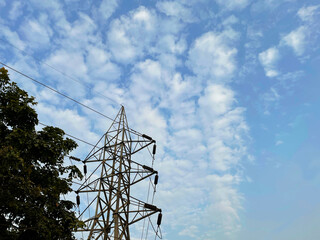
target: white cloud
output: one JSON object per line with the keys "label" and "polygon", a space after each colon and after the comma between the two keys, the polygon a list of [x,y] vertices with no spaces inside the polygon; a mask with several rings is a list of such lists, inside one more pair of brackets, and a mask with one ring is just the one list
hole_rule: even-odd
{"label": "white cloud", "polygon": [[[132,126],[135,126],[135,129],[140,132],[144,131],[143,132],[151,136],[159,142],[164,145],[166,141],[167,137],[167,124],[166,120],[158,108],[154,108],[150,106],[146,105],[147,106],[143,106],[139,105],[141,106],[135,106],[138,108],[134,109],[130,109],[130,105],[128,108],[132,113],[129,115],[131,120]],[[160,151],[157,152],[160,153]]]}
{"label": "white cloud", "polygon": [[221,6],[229,10],[241,10],[247,6],[250,2],[250,0],[216,0],[217,3]]}
{"label": "white cloud", "polygon": [[57,0],[46,1],[30,0],[29,3],[30,3],[30,7],[35,11],[37,10],[48,16],[53,24],[52,27],[56,29],[61,35],[66,34],[67,34],[69,29],[70,25],[66,18],[65,14],[64,7],[61,1]]}
{"label": "white cloud", "polygon": [[[37,79],[40,75],[38,67],[34,62],[30,61],[30,59],[26,57],[20,57],[18,59],[8,63],[8,65],[15,69],[24,73],[25,74]],[[9,69],[9,75],[11,80],[18,83],[21,88],[27,91],[29,95],[36,96],[37,96],[38,89],[38,85],[32,81],[27,80],[26,78],[15,72]]]}
{"label": "white cloud", "polygon": [[[206,174],[205,170],[204,172],[205,166],[202,164],[200,155],[196,158],[189,158],[187,154],[182,158],[165,155],[167,156],[163,159],[158,159],[161,161],[157,163],[157,168],[161,173],[160,177],[161,185],[158,186],[157,202],[161,205],[166,207],[163,208],[166,218],[166,222],[171,223],[168,225],[183,227],[185,229],[193,225],[198,225],[201,220],[201,213],[202,211],[200,205],[203,205],[207,194],[208,194],[205,190],[206,182],[204,178]],[[192,140],[188,136],[184,145],[191,147]]]}
{"label": "white cloud", "polygon": [[42,65],[44,71],[47,76],[49,76],[49,79],[55,79],[51,82],[49,82],[49,85],[73,98],[80,100],[79,98],[83,97],[87,94],[86,83],[91,79],[88,76],[88,68],[85,62],[84,56],[80,52],[70,51],[59,49],[59,50],[52,52],[50,56],[46,59],[45,63],[53,67],[64,74],[61,74],[46,66],[47,65]]}
{"label": "white cloud", "polygon": [[108,81],[102,80],[102,79],[99,81],[94,81],[93,84],[94,84],[93,91],[94,91],[93,94],[97,93],[99,94],[95,94],[99,97],[107,96],[107,99],[103,99],[105,100],[109,103],[119,103],[116,105],[123,104],[124,104],[124,95],[127,94],[126,90],[120,86],[118,86],[117,82],[113,82],[111,83]]}
{"label": "white cloud", "polygon": [[207,141],[208,151],[210,159],[210,165],[212,169],[223,171],[229,170],[237,166],[239,162],[246,152],[246,149],[243,140],[243,136],[245,136],[248,129],[243,116],[244,109],[240,108],[235,108],[234,105],[235,100],[233,91],[226,86],[214,84],[207,87],[203,96],[200,97],[199,102],[200,109],[199,109],[202,122],[205,127],[205,134],[204,136]]}
{"label": "white cloud", "polygon": [[107,34],[107,40],[108,46],[115,60],[120,63],[126,64],[131,63],[142,58],[147,55],[155,56],[163,59],[170,57],[170,61],[178,62],[176,57],[181,54],[186,50],[187,44],[185,37],[180,31],[182,30],[185,25],[176,18],[163,17],[157,14],[155,10],[151,10],[144,7],[140,7],[126,14],[112,21],[110,25],[110,30]]}
{"label": "white cloud", "polygon": [[79,13],[77,19],[71,24],[68,22],[64,27],[63,32],[61,30],[62,36],[57,43],[63,46],[63,48],[69,50],[78,51],[81,49],[86,49],[89,44],[94,44],[99,45],[101,44],[100,35],[96,33],[97,27],[96,23],[87,15],[83,13]]}
{"label": "white cloud", "polygon": [[[208,142],[208,146],[210,161],[210,167],[213,169],[220,171],[228,171],[236,166],[237,166],[241,159],[244,155],[246,151],[246,149],[241,147],[242,146],[229,146],[228,141],[226,141],[220,140],[220,137],[224,138],[223,134],[222,136],[214,137],[210,138]],[[229,126],[227,127],[231,128],[227,134],[231,135],[236,138],[239,130],[236,128],[240,128],[241,126],[234,128],[233,128]],[[219,131],[214,131],[213,130],[213,135],[216,132],[219,134]],[[238,124],[236,121],[234,124]],[[242,113],[241,111],[240,114]],[[237,117],[240,115],[236,116]]]}
{"label": "white cloud", "polygon": [[115,59],[120,62],[130,62],[134,60],[137,57],[138,53],[134,46],[128,38],[123,30],[118,28],[119,22],[113,22],[113,26],[112,24],[111,30],[108,35],[110,35],[108,37],[110,45],[110,49],[113,54]]}
{"label": "white cloud", "polygon": [[[102,96],[98,94],[93,94],[93,97],[82,101],[82,103],[108,116],[112,119],[115,117],[118,112],[120,108],[120,105],[116,104],[108,99],[106,99]],[[90,119],[91,123],[95,123],[92,126],[92,130],[101,134],[101,135],[109,128],[112,121],[103,117],[102,116],[92,112],[91,110],[82,108],[82,110],[85,114],[88,119]],[[109,97],[114,98],[120,97],[118,96],[122,93],[117,92],[118,88],[112,84],[111,85],[107,84],[106,85],[102,84],[98,84],[97,87],[100,87],[98,92],[106,93],[108,89],[108,91],[116,90],[111,95],[107,94],[105,94]],[[102,88],[102,87],[106,87],[107,88]]]}
{"label": "white cloud", "polygon": [[[239,184],[240,180],[239,176],[235,175],[226,174],[221,176],[217,175],[210,175],[206,177],[210,194],[211,203],[208,205],[203,214],[204,220],[205,222],[210,223],[208,227],[214,229],[217,231],[222,229],[226,235],[236,232],[240,229],[239,218],[239,212],[242,208],[243,195],[236,190],[235,186]],[[202,239],[209,239],[214,238],[214,232],[208,231]],[[217,221],[212,221],[213,218]]]}
{"label": "white cloud", "polygon": [[185,40],[186,39],[180,38],[182,39],[177,38],[174,34],[166,34],[168,35],[161,36],[156,46],[157,50],[156,51],[163,53],[167,52],[170,53],[177,54],[177,55],[182,53],[186,50],[187,44]]}
{"label": "white cloud", "polygon": [[5,0],[0,0],[0,6],[2,6],[2,7],[6,6],[6,4]]}
{"label": "white cloud", "polygon": [[[174,131],[170,138],[168,140],[168,146],[170,146],[170,149],[173,149],[176,156],[176,157],[184,159],[187,155],[188,156],[188,160],[196,158],[205,154],[207,149],[204,145],[204,136],[200,130],[195,128],[189,127],[191,128],[186,129],[182,129]],[[198,163],[200,162],[199,160]]]}
{"label": "white cloud", "polygon": [[119,79],[121,75],[121,71],[119,67],[114,63],[110,62],[111,54],[109,53],[104,49],[97,46],[88,45],[87,49],[87,55],[85,56],[86,66],[88,66],[88,70],[91,78],[94,78],[94,81],[102,80],[106,81],[113,80],[117,80]]}
{"label": "white cloud", "polygon": [[[15,1],[17,2],[13,2],[12,6],[9,13],[9,17],[11,20],[15,20],[19,17],[21,16],[23,11],[22,10],[23,4],[21,2]],[[0,4],[1,6],[1,2]]]}
{"label": "white cloud", "polygon": [[169,18],[165,17],[165,18],[158,19],[159,22],[157,23],[159,24],[158,28],[158,35],[160,36],[163,34],[171,34],[180,35],[186,25],[178,19],[174,18]]}
{"label": "white cloud", "polygon": [[279,140],[277,140],[275,145],[278,146],[284,143],[282,142],[284,141]]}
{"label": "white cloud", "polygon": [[205,91],[205,95],[199,99],[199,103],[202,107],[208,109],[212,107],[210,106],[215,106],[210,109],[211,110],[205,114],[207,114],[211,117],[219,116],[220,115],[224,114],[231,109],[232,105],[233,104],[235,100],[234,98],[234,94],[232,90],[222,85],[215,84],[207,87]]}
{"label": "white cloud", "polygon": [[261,1],[253,1],[253,4],[251,6],[251,11],[258,12],[268,11],[276,9],[278,6],[287,2],[294,2],[297,0],[263,0]]}
{"label": "white cloud", "polygon": [[159,62],[148,59],[144,61],[136,63],[134,67],[131,70],[131,74],[128,80],[127,86],[124,90],[122,100],[125,105],[128,115],[128,119],[131,119],[131,125],[138,131],[143,130],[146,134],[150,135],[161,142],[166,142],[167,127],[167,123],[157,106],[158,106],[165,91],[165,83],[162,74],[163,70]]}
{"label": "white cloud", "polygon": [[116,0],[103,0],[100,4],[98,11],[100,18],[104,20],[105,21],[109,19],[117,8],[118,6],[118,1]]}
{"label": "white cloud", "polygon": [[280,55],[278,50],[276,47],[272,47],[261,53],[260,52],[259,57],[260,62],[264,68],[265,72],[266,72],[266,76],[270,77],[274,77],[278,75],[279,75],[279,73],[276,69],[276,65],[280,57]]}
{"label": "white cloud", "polygon": [[70,134],[79,133],[76,135],[81,135],[80,137],[84,136],[86,134],[81,134],[85,128],[86,130],[90,128],[89,120],[88,122],[84,117],[78,115],[78,114],[75,110],[65,109],[59,109],[52,106],[46,105],[48,104],[39,103],[36,107],[37,111],[45,123],[52,124],[56,126],[60,126],[64,129],[68,129]]}
{"label": "white cloud", "polygon": [[16,31],[13,31],[6,26],[2,26],[2,28],[0,32],[0,36],[3,36],[6,40],[7,38],[8,42],[22,50],[24,50],[26,48],[26,44],[22,41],[19,35]]}
{"label": "white cloud", "polygon": [[[236,94],[225,82],[231,79],[236,69],[236,54],[235,41],[239,39],[239,33],[230,27],[238,21],[234,16],[229,17],[221,26],[226,29],[222,32],[208,32],[196,39],[188,52],[188,43],[194,36],[186,36],[185,25],[194,21],[192,4],[199,1],[182,1],[177,2],[162,1],[156,6],[166,14],[159,14],[154,10],[144,7],[136,9],[112,21],[108,29],[100,29],[98,24],[85,14],[75,15],[69,23],[65,16],[68,12],[57,2],[42,2],[33,8],[46,12],[52,11],[52,15],[48,14],[49,23],[56,22],[52,25],[53,51],[48,54],[47,63],[81,81],[85,81],[97,91],[103,93],[118,102],[125,104],[130,127],[153,137],[158,143],[156,159],[154,168],[159,171],[161,183],[158,187],[158,195],[155,204],[163,208],[165,218],[164,225],[176,227],[181,236],[195,232],[194,238],[203,239],[212,239],[201,233],[205,230],[211,236],[217,231],[229,232],[238,229],[242,195],[236,189],[242,177],[232,173],[237,172],[246,151],[244,140],[248,130],[244,118],[244,109],[236,106]],[[64,109],[70,105],[44,90],[37,95],[41,103],[38,107],[39,113],[44,122],[48,122],[61,127],[70,133],[94,143],[97,133],[103,133],[108,127],[110,122],[85,109],[72,110]],[[68,79],[51,74],[48,81],[78,98],[82,98],[82,102],[110,116],[116,116],[119,106],[97,94],[88,92],[83,86],[78,87]],[[115,1],[103,2],[112,4],[110,9],[100,10],[105,13],[105,19],[109,19],[116,6]],[[189,76],[177,70],[184,67],[186,54],[188,66],[195,75]],[[122,68],[113,62],[128,64]],[[236,8],[229,1],[226,8]],[[237,8],[242,8],[245,1],[241,1]]]}
{"label": "white cloud", "polygon": [[[240,37],[231,27],[227,27],[224,31],[219,33],[209,32],[197,38],[189,51],[187,66],[196,74],[195,78],[178,78],[173,81],[172,86],[176,84],[182,93],[184,88],[188,89],[189,82],[194,86],[199,86],[203,93],[198,100],[198,105],[194,104],[188,98],[178,97],[177,101],[183,110],[177,109],[177,113],[172,114],[169,123],[175,130],[171,136],[170,145],[178,157],[187,159],[191,156],[197,157],[197,173],[198,183],[201,191],[197,196],[204,201],[206,206],[204,210],[198,210],[197,216],[201,215],[205,219],[199,231],[207,234],[198,234],[198,239],[205,239],[214,238],[216,231],[222,231],[226,233],[231,233],[239,229],[239,212],[241,208],[242,195],[236,190],[236,186],[239,182],[240,176],[233,176],[226,173],[232,170],[236,171],[247,152],[246,144],[244,140],[248,133],[248,128],[244,118],[244,108],[236,107],[235,93],[225,83],[230,80],[236,68],[236,63],[235,59],[237,50],[231,46]],[[213,188],[203,188],[202,182],[207,182],[206,177],[211,175],[211,171],[217,171],[221,173],[221,179],[233,179],[226,183],[215,183]],[[184,229],[180,234],[191,232],[191,228],[199,219],[189,211],[190,218],[186,219]],[[178,143],[181,136],[184,141],[183,147]],[[201,134],[197,134],[196,130],[200,123]],[[201,91],[190,91],[199,96]],[[236,21],[231,17],[229,26]],[[186,135],[181,135],[180,128]],[[174,91],[173,86],[172,91],[178,94],[178,90]],[[190,131],[183,130],[186,126]],[[201,204],[199,199],[196,205]],[[217,196],[222,196],[219,200]],[[215,219],[214,215],[219,216]]]}
{"label": "white cloud", "polygon": [[190,23],[193,22],[197,21],[197,18],[193,15],[192,8],[186,6],[176,1],[161,1],[156,3],[156,5],[159,10],[169,16],[175,17],[182,20],[182,21]]}
{"label": "white cloud", "polygon": [[183,79],[180,73],[176,73],[173,75],[168,77],[169,80],[167,84],[167,90],[160,104],[161,107],[165,107],[174,110],[173,114],[177,113],[182,114],[194,113],[195,108],[193,105],[195,101],[190,101],[190,98],[198,96],[202,90],[202,88],[199,84],[198,80],[194,77],[187,77]]}
{"label": "white cloud", "polygon": [[299,9],[298,13],[297,14],[303,22],[304,21],[312,21],[313,18],[316,13],[316,12],[320,7],[320,5],[315,5],[313,6],[303,7]]}
{"label": "white cloud", "polygon": [[87,70],[88,69],[85,63],[83,54],[79,52],[72,52],[61,49],[54,52],[49,57],[46,61],[49,65],[51,65],[65,73],[80,79],[86,76]]}
{"label": "white cloud", "polygon": [[197,117],[195,114],[196,109],[196,105],[194,101],[190,100],[191,101],[179,102],[173,102],[174,104],[173,109],[176,109],[172,111],[171,116],[169,120],[170,127],[175,130],[189,129],[195,126],[198,121]]}
{"label": "white cloud", "polygon": [[59,95],[52,91],[46,88],[36,91],[37,94],[35,95],[36,99],[37,102],[44,103],[44,102],[49,103],[53,105],[60,105],[61,107],[61,100],[59,96]]}
{"label": "white cloud", "polygon": [[53,32],[49,26],[47,16],[43,14],[42,14],[39,19],[31,19],[25,22],[25,24],[21,27],[21,31],[25,37],[28,43],[34,51],[38,50],[40,48],[48,48],[50,45],[51,39],[50,41],[52,34],[53,36]]}
{"label": "white cloud", "polygon": [[208,32],[196,39],[192,47],[189,51],[189,58],[187,63],[190,69],[196,74],[203,77],[209,77],[215,81],[231,77],[236,67],[235,56],[237,52],[236,48],[233,48],[228,45],[228,42],[235,39],[230,38],[229,32],[223,32],[219,34],[212,32]]}
{"label": "white cloud", "polygon": [[176,68],[182,66],[183,64],[182,60],[176,54],[168,53],[160,53],[159,51],[159,56],[157,56],[157,58],[159,62],[165,69],[174,71]]}
{"label": "white cloud", "polygon": [[286,35],[281,39],[282,43],[292,48],[297,56],[302,56],[305,50],[306,40],[306,31],[307,31],[306,27],[302,26],[300,27]]}
{"label": "white cloud", "polygon": [[144,7],[141,7],[131,12],[130,12],[129,16],[123,16],[113,21],[110,26],[110,30],[107,34],[108,42],[111,51],[114,57],[118,62],[125,63],[129,63],[138,58],[143,56],[145,52],[150,50],[150,44],[154,42],[157,31],[157,20],[154,12],[151,11]]}
{"label": "white cloud", "polygon": [[191,237],[195,239],[198,235],[199,237],[199,230],[197,226],[196,225],[192,225],[187,228],[185,228],[177,234],[179,234],[179,235],[183,236],[187,236]]}
{"label": "white cloud", "polygon": [[273,88],[273,87],[269,89],[271,90],[264,95],[264,100],[270,102],[274,102],[279,100],[280,98],[280,96],[275,88]]}
{"label": "white cloud", "polygon": [[131,77],[131,82],[130,91],[134,99],[140,104],[145,104],[149,103],[153,104],[158,103],[160,99],[162,94],[163,94],[164,84],[162,77],[162,70],[161,66],[158,62],[148,59],[143,62],[137,63],[134,68]]}
{"label": "white cloud", "polygon": [[[228,235],[239,230],[240,226],[239,212],[242,208],[242,195],[235,189],[243,177],[236,175],[230,175],[229,171],[237,171],[243,158],[247,156],[246,139],[248,132],[248,127],[244,118],[244,109],[236,106],[235,94],[228,86],[220,84],[212,84],[207,86],[203,95],[198,99],[199,106],[198,115],[203,127],[203,139],[205,139],[209,174],[205,177],[209,183],[206,190],[209,194],[206,207],[202,214],[205,222],[206,234],[202,235],[199,239],[207,239],[214,238],[216,232],[222,231]],[[209,171],[219,172],[219,175],[212,175]]]}
{"label": "white cloud", "polygon": [[[201,216],[205,213],[201,206],[212,203],[215,199],[208,196],[212,189],[207,187],[208,165],[206,161],[205,132],[200,126],[196,110],[197,106],[192,98],[198,95],[201,90],[193,89],[197,84],[197,78],[188,77],[184,79],[178,72],[169,77],[168,69],[164,69],[158,61],[146,60],[135,65],[130,77],[129,94],[126,99],[128,116],[129,120],[136,130],[142,129],[156,139],[159,145],[155,168],[160,172],[161,184],[158,189],[157,205],[166,206],[163,210],[169,225],[183,227],[182,235],[190,231],[189,226],[195,226],[201,222]],[[230,115],[220,121],[218,128],[222,127],[225,131],[224,140],[232,144],[233,139],[237,139],[237,134],[231,134],[232,129],[231,125],[237,125],[236,118],[242,112],[237,110],[233,112],[234,94],[229,88],[217,85],[217,90],[213,91],[216,96],[211,96],[213,103],[220,106],[215,115],[224,115],[231,110]],[[168,104],[162,106],[171,114],[169,127],[165,117],[158,107],[158,103],[167,100]],[[222,225],[221,219],[211,219],[202,224],[212,226],[213,224]],[[234,196],[230,194],[225,197],[230,203],[232,209],[237,212],[237,208],[233,204],[233,200],[227,199]],[[210,114],[207,119],[211,130],[216,118],[210,119]],[[234,184],[220,187],[220,189],[233,189]],[[208,109],[203,109],[203,114],[212,110],[214,106],[208,106]],[[236,216],[228,213],[231,224]],[[227,220],[223,220],[224,225],[228,227]],[[234,167],[235,163],[230,163],[229,168]],[[206,204],[205,200],[210,198],[210,202]],[[167,151],[160,150],[165,147]],[[197,195],[197,198],[189,197]],[[219,230],[226,228],[222,226]],[[212,135],[212,130],[208,133]]]}
{"label": "white cloud", "polygon": [[[88,143],[94,143],[101,137],[96,134],[90,131],[91,126],[90,125],[90,121],[84,116],[80,116],[75,109],[72,110],[64,107],[64,109],[53,106],[52,103],[48,104],[42,103],[38,103],[35,108],[39,116],[39,121],[47,125],[51,125],[62,129],[68,134],[70,134],[81,139],[85,139]],[[77,148],[75,153],[79,156],[85,155],[90,148],[91,147],[85,146],[85,148]]]}
{"label": "white cloud", "polygon": [[262,99],[264,103],[264,113],[265,115],[269,115],[270,113],[270,108],[277,108],[278,105],[281,98],[281,94],[280,96],[279,91],[277,88],[277,86],[272,86],[267,92],[262,95],[261,96]]}
{"label": "white cloud", "polygon": [[221,23],[225,26],[229,26],[235,24],[239,22],[239,19],[237,18],[233,15],[230,16],[224,20],[223,19],[223,23]]}

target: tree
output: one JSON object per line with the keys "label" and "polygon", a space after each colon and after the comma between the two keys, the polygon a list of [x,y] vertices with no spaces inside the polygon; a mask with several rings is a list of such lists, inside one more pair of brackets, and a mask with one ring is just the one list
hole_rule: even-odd
{"label": "tree", "polygon": [[64,157],[78,145],[72,140],[64,137],[63,130],[53,127],[45,127],[40,131],[36,131],[35,127],[38,123],[37,112],[32,108],[36,103],[34,97],[29,97],[27,93],[18,87],[16,83],[10,81],[7,70],[1,67],[0,72],[0,232],[2,239],[74,239],[72,231],[81,225],[71,208],[75,207],[73,202],[61,199],[61,194],[66,194],[71,191],[72,179],[77,178],[82,178],[81,172],[74,166],[65,166]]}

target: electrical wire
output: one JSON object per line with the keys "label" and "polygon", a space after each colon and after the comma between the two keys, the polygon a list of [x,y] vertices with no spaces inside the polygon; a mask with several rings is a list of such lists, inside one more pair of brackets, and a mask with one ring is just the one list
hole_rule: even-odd
{"label": "electrical wire", "polygon": [[[0,61],[0,64],[6,67],[23,76],[41,85],[58,94],[80,105],[81,106],[86,108],[108,119],[114,122],[114,123],[118,123],[120,122],[116,121],[110,117],[84,104],[79,101],[72,98],[63,93],[62,93],[55,89],[25,74],[6,64]],[[128,128],[130,131],[138,135],[142,136],[142,134],[137,131],[133,130],[132,128]]]}
{"label": "electrical wire", "polygon": [[[153,188],[153,192],[152,197],[151,204],[153,204],[156,191],[156,185],[153,185],[152,182],[151,178],[149,176],[149,183],[147,195],[147,202],[149,202],[150,189],[152,185]],[[148,217],[148,220],[147,225],[145,238],[144,237],[145,221],[146,219],[143,220],[143,224],[142,231],[141,240],[144,238],[145,240],[148,238],[149,225],[151,221],[150,217]],[[150,152],[149,147],[147,147],[147,148],[149,152],[152,156],[152,169],[154,166],[155,158],[154,154],[151,154],[151,150]],[[156,232],[156,236],[154,237],[157,237],[157,232],[155,231]],[[159,229],[159,226],[158,227]]]}
{"label": "electrical wire", "polygon": [[76,82],[84,86],[91,91],[96,93],[105,98],[117,104],[118,105],[122,105],[118,103],[118,102],[111,98],[106,96],[100,92],[95,90],[91,87],[90,87],[86,84],[84,82],[80,81],[74,77],[71,76],[65,73],[53,66],[45,62],[21,49],[4,39],[0,37],[0,41],[2,41],[6,43],[14,48],[19,51],[26,55],[27,55],[35,60],[39,63],[43,64],[52,69],[71,80]]}
{"label": "electrical wire", "polygon": [[[148,217],[147,227],[145,239],[147,240],[149,228],[149,225],[151,221],[150,217]],[[154,185],[153,189],[153,193],[152,197],[151,204],[153,204],[156,191],[156,185]],[[148,196],[148,201],[149,199],[150,186],[152,185],[152,182],[150,178],[149,181],[150,179],[149,183]],[[152,169],[154,166],[155,157],[153,154],[152,157]],[[150,150],[149,152],[151,153]],[[149,151],[149,148],[148,149]],[[157,234],[156,235],[157,237]]]}
{"label": "electrical wire", "polygon": [[[1,41],[5,42],[14,48],[23,53],[31,57],[37,61],[39,63],[41,63],[54,70],[73,81],[85,86],[85,87],[91,91],[96,93],[105,98],[117,104],[122,106],[122,104],[120,104],[111,98],[110,98],[106,96],[100,92],[96,91],[91,88],[87,86],[82,82],[75,78],[67,74],[39,59],[35,57],[5,40],[1,38],[0,39]],[[68,99],[104,117],[112,121],[113,121],[113,119],[98,111],[74,99],[43,83],[11,67],[4,63],[0,62],[2,65],[31,80]],[[76,137],[69,134],[65,133],[65,135],[75,139],[91,146],[95,147],[95,145]],[[147,238],[148,234],[150,218],[148,216],[149,222],[148,220],[146,235],[145,237]],[[156,190],[154,186],[154,191],[152,197],[152,203],[153,203],[155,195]],[[147,201],[149,200],[150,186],[150,182],[149,185]],[[159,225],[156,232],[155,239],[156,239],[159,228]],[[46,124],[39,122],[40,125],[47,126]],[[153,167],[154,162],[154,158],[153,156],[152,167]],[[87,201],[89,201],[89,197],[87,192]],[[80,206],[78,206],[79,215],[80,213]],[[70,158],[71,164],[72,165],[73,165],[72,161]],[[82,239],[83,237],[83,232],[82,234]],[[140,4],[141,6],[141,2],[140,0]],[[144,221],[143,226],[145,223]],[[142,237],[143,239],[143,234]]]}
{"label": "electrical wire", "polygon": [[113,119],[102,113],[80,102],[70,97],[63,93],[62,93],[55,89],[33,78],[23,73],[8,65],[3,63],[0,60],[0,64],[6,67],[23,76],[43,86],[60,95],[88,109],[112,121],[113,121]]}
{"label": "electrical wire", "polygon": [[[6,67],[23,76],[41,85],[58,94],[92,111],[112,121],[114,121],[113,119],[98,111],[74,99],[45,84],[23,73],[8,65],[3,63],[0,60],[0,64]],[[96,146],[83,140],[79,138],[73,136],[69,134],[64,134],[75,139],[82,142],[92,146],[94,147]],[[149,225],[149,224],[150,218],[147,224],[146,239],[148,235]],[[149,199],[150,185],[149,183],[148,195],[147,199]],[[153,194],[152,198],[152,202],[153,202],[155,193],[155,188]],[[40,122],[38,123],[44,126],[49,126]],[[78,206],[78,209],[80,215],[80,206]],[[154,163],[154,158],[153,156],[152,167]],[[139,133],[131,129],[129,130],[131,130],[137,133]]]}
{"label": "electrical wire", "polygon": [[[88,142],[79,138],[66,133],[65,134],[65,135],[75,139],[84,143],[91,146],[95,147],[95,145]],[[44,126],[49,127],[49,126],[43,123],[39,122],[39,124]]]}

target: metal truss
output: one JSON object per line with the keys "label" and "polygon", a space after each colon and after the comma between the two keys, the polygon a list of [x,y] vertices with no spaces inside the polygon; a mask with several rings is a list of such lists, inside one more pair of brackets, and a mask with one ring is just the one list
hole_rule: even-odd
{"label": "metal truss", "polygon": [[102,137],[83,162],[85,163],[83,172],[87,172],[87,164],[95,165],[95,169],[90,174],[83,183],[81,183],[76,191],[77,197],[77,204],[80,205],[80,196],[84,194],[93,196],[79,216],[85,224],[83,228],[76,230],[79,232],[87,232],[88,239],[99,239],[130,240],[130,233],[129,229],[131,225],[154,214],[159,213],[157,225],[160,226],[162,215],[160,209],[153,205],[142,201],[130,195],[130,187],[154,175],[155,177],[152,185],[155,186],[158,181],[158,172],[151,167],[140,164],[132,160],[132,155],[149,147],[153,147],[152,153],[154,156],[156,149],[156,142],[150,137],[146,135],[138,133],[128,127],[128,125],[124,107],[122,107],[108,130]]}

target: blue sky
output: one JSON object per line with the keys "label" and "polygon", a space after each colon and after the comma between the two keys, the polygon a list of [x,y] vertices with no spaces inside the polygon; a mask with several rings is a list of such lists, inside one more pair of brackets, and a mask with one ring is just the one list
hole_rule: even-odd
{"label": "blue sky", "polygon": [[[160,177],[156,203],[164,212],[162,229],[165,239],[196,239],[227,240],[262,239],[315,240],[320,238],[320,173],[319,89],[320,57],[319,51],[320,33],[320,1],[286,0],[228,0],[126,1],[122,0],[82,1],[71,0],[29,1],[0,0],[0,61],[21,71],[98,110],[111,117],[115,116],[121,104],[125,106],[130,126],[140,132],[147,133],[158,141],[158,151],[155,167],[159,171]],[[94,143],[100,138],[111,122],[10,71],[11,78],[35,97],[38,103],[36,108],[41,122],[63,128],[68,133]],[[79,147],[73,154],[82,158],[91,148],[79,142]],[[60,74],[51,66],[64,73]]]}

